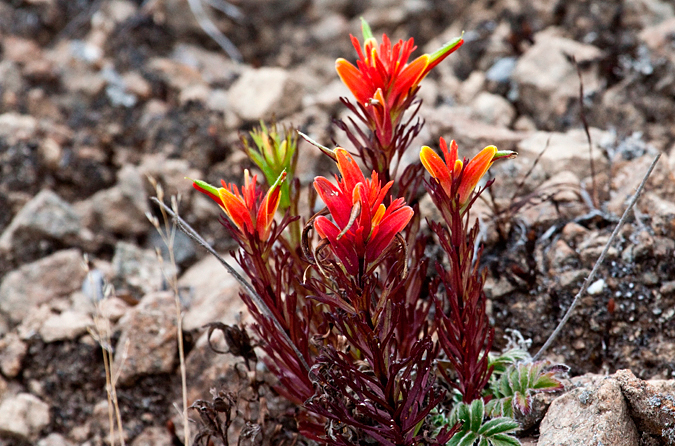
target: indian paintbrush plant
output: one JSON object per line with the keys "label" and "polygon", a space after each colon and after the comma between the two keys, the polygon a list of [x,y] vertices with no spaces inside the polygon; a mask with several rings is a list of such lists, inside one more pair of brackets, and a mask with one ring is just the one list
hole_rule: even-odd
{"label": "indian paintbrush plant", "polygon": [[[262,124],[244,142],[246,152],[262,172],[268,184],[267,190],[257,184],[257,176],[245,171],[243,187],[224,183],[218,188],[194,179],[194,187],[214,200],[222,210],[221,222],[240,248],[234,255],[251,284],[241,294],[253,319],[253,337],[264,354],[261,359],[276,378],[275,391],[297,407],[294,415],[300,435],[322,444],[345,445],[481,444],[506,445],[519,444],[512,434],[519,426],[515,417],[530,410],[532,393],[559,389],[558,367],[531,362],[525,350],[514,349],[498,354],[491,353],[494,335],[487,313],[484,286],[486,274],[480,263],[482,248],[477,245],[478,223],[471,220],[471,207],[494,180],[483,180],[493,162],[516,155],[489,145],[471,159],[460,157],[457,144],[440,138],[441,158],[432,147],[421,147],[420,160],[399,173],[399,162],[424,123],[415,117],[421,102],[414,100],[423,78],[440,62],[464,43],[459,37],[432,53],[409,60],[415,49],[413,39],[392,43],[385,34],[380,45],[364,20],[363,45],[352,35],[358,58],[355,66],[343,58],[335,62],[338,75],[354,95],[354,102],[341,98],[356,118],[336,123],[356,149],[355,154],[341,147],[322,151],[335,162],[338,174],[333,180],[317,176],[312,185],[321,203],[316,214],[304,219],[298,214],[300,182],[294,179],[297,138],[295,131]],[[425,188],[443,219],[423,225],[417,204]],[[432,244],[440,247],[445,257],[434,264],[425,254]],[[248,360],[257,357],[250,348]]]}

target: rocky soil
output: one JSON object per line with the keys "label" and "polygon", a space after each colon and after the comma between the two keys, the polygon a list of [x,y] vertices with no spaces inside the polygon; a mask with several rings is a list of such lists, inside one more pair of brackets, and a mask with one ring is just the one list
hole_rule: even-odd
{"label": "rocky soil", "polygon": [[[330,122],[347,114],[338,98],[349,94],[334,72],[335,57],[355,57],[347,35],[359,35],[359,16],[367,18],[377,35],[386,32],[394,38],[415,37],[420,52],[430,52],[464,30],[465,46],[441,64],[422,84],[424,128],[412,148],[436,142],[440,136],[455,139],[468,157],[487,144],[520,152],[518,159],[496,165],[492,200],[480,206],[485,248],[483,260],[490,273],[487,288],[499,349],[513,329],[532,341],[532,353],[542,345],[572,301],[654,156],[663,154],[642,197],[572,319],[546,356],[571,367],[569,393],[541,402],[540,415],[527,432],[543,445],[576,444],[658,445],[674,443],[675,306],[675,8],[669,0],[564,1],[490,0],[266,0],[236,1],[244,15],[236,21],[213,9],[213,19],[243,55],[244,64],[233,63],[196,23],[185,0],[12,0],[0,3],[0,444],[52,446],[107,443],[108,417],[103,356],[94,323],[102,313],[111,321],[110,343],[115,349],[113,369],[118,370],[118,394],[127,442],[135,446],[176,444],[169,424],[181,431],[180,394],[174,301],[155,250],[164,246],[145,213],[160,215],[147,198],[155,192],[146,177],[158,179],[167,194],[181,194],[180,213],[220,252],[234,248],[217,221],[217,212],[183,177],[240,182],[242,167],[251,167],[238,146],[238,133],[274,116],[325,144],[349,144]],[[210,399],[209,389],[230,385],[239,377],[232,358],[209,350],[202,325],[216,320],[232,324],[243,309],[234,283],[215,261],[178,233],[174,247],[184,316],[189,400]],[[302,144],[298,175],[305,185],[331,166],[310,147]],[[561,414],[598,419],[572,432]],[[93,304],[104,292],[106,282],[116,290],[96,311]],[[422,198],[421,211],[433,215],[429,199]],[[592,151],[582,126],[588,122]],[[88,254],[90,273],[83,268],[83,255]]]}

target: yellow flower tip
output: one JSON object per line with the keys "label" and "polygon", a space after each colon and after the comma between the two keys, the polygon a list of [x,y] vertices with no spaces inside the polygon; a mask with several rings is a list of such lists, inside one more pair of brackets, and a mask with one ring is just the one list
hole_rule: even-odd
{"label": "yellow flower tip", "polygon": [[440,177],[445,177],[449,175],[444,175],[444,171],[446,171],[447,167],[442,160],[435,151],[428,146],[423,146],[420,152],[420,159],[422,163],[425,168],[433,178],[440,179]]}
{"label": "yellow flower tip", "polygon": [[350,64],[351,65],[346,59],[342,58],[338,58],[335,63],[336,70],[338,71],[338,74],[342,68],[343,69],[346,64]]}
{"label": "yellow flower tip", "polygon": [[463,163],[461,160],[457,159],[455,162],[453,170],[453,174],[456,175],[458,175],[461,171],[463,167]]}

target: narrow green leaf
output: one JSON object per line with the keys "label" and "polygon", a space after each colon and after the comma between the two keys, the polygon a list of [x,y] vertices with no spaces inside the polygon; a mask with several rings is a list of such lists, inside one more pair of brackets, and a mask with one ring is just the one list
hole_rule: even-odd
{"label": "narrow green leaf", "polygon": [[525,394],[530,387],[530,375],[531,365],[521,364],[518,366],[519,374],[519,391]]}
{"label": "narrow green leaf", "polygon": [[514,366],[511,371],[506,374],[508,380],[509,388],[511,389],[511,393],[508,394],[511,395],[520,390],[520,375],[518,367]]}
{"label": "narrow green leaf", "polygon": [[528,389],[531,389],[534,385],[537,379],[540,375],[543,367],[543,363],[539,363],[530,364],[529,366],[528,383]]}
{"label": "narrow green leaf", "polygon": [[189,179],[192,181],[196,184],[203,189],[216,196],[217,198],[219,195],[218,188],[215,187],[201,180],[195,180]]}
{"label": "narrow green leaf", "polygon": [[463,40],[463,32],[461,36],[447,42],[440,48],[430,55],[429,63],[433,63],[438,59],[446,55],[446,53],[454,51],[461,44]]}
{"label": "narrow green leaf", "polygon": [[362,16],[361,18],[362,32],[363,34],[364,42],[368,40],[369,39],[373,39],[374,37],[370,26]]}

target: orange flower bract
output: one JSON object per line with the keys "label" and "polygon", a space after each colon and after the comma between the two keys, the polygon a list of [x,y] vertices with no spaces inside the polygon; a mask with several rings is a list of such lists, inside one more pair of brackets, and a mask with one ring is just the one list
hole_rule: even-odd
{"label": "orange flower bract", "polygon": [[445,162],[433,149],[427,146],[423,146],[420,153],[420,158],[422,163],[431,176],[437,180],[443,188],[447,195],[451,197],[453,180],[459,176],[463,169],[462,177],[458,192],[460,205],[464,205],[470,198],[473,191],[492,164],[498,152],[495,146],[487,146],[465,165],[458,157],[458,147],[455,141],[451,141],[449,150],[444,138],[440,138],[440,146],[445,158]]}
{"label": "orange flower bract", "polygon": [[268,239],[275,214],[280,202],[281,190],[280,186],[285,180],[287,174],[284,170],[262,200],[258,200],[262,192],[258,190],[256,185],[257,175],[250,177],[249,171],[245,169],[244,184],[241,188],[241,194],[237,185],[227,184],[221,179],[222,188],[218,188],[199,180],[193,180],[193,187],[208,196],[218,204],[230,220],[242,234],[257,236],[259,240],[264,241]]}

